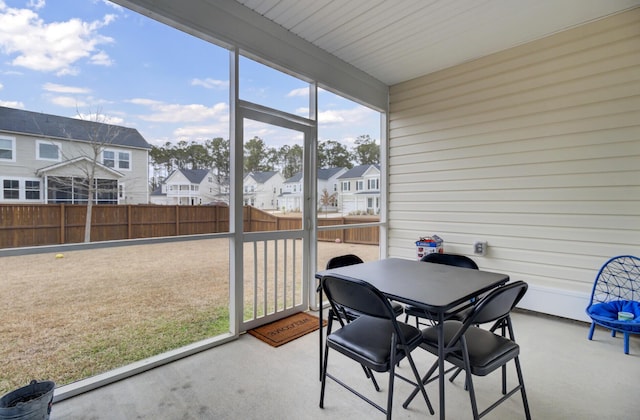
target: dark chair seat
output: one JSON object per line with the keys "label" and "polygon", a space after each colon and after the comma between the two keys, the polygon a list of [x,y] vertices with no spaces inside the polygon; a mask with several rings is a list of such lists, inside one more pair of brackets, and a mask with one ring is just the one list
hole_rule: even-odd
{"label": "dark chair seat", "polygon": [[[499,368],[519,354],[519,346],[513,341],[501,336],[475,326],[470,326],[465,333],[465,337],[472,375],[485,376]],[[437,333],[436,329],[425,329],[422,334],[423,340],[421,347],[436,355],[438,342]],[[445,342],[449,342],[462,327],[462,322],[456,321],[445,321],[444,328],[444,332]],[[446,361],[456,366],[464,369],[464,359],[461,350],[447,354]]]}
{"label": "dark chair seat", "polygon": [[[390,370],[389,362],[392,358],[389,343],[389,338],[394,332],[393,326],[388,320],[362,315],[355,320],[334,332],[327,338],[327,342],[330,347],[378,372],[386,372]],[[416,348],[422,343],[422,335],[418,329],[400,322],[398,325],[406,343],[409,348]],[[402,350],[398,349],[394,359],[399,362],[403,357]]]}

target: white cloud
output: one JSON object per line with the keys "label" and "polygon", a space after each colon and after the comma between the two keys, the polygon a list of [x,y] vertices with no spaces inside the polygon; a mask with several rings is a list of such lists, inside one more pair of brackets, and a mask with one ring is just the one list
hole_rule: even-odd
{"label": "white cloud", "polygon": [[83,101],[73,97],[67,96],[57,96],[50,99],[53,104],[64,107],[71,108],[76,108],[88,105]]}
{"label": "white cloud", "polygon": [[228,133],[228,122],[222,122],[222,121],[217,124],[189,126],[180,127],[173,132],[176,139],[186,139],[192,141],[202,141],[221,136],[221,133]]}
{"label": "white cloud", "polygon": [[[80,59],[93,58],[93,64],[104,65],[110,61],[104,52],[98,50],[97,46],[114,42],[112,38],[100,35],[97,31],[113,22],[116,16],[111,14],[105,15],[102,20],[87,22],[77,18],[59,22],[46,22],[33,10],[26,8],[22,9],[7,7],[5,3],[0,2],[0,51],[14,58],[10,62],[13,66],[22,67],[37,71],[48,72],[54,72],[59,75],[71,75],[78,74],[79,70],[76,66]],[[31,1],[30,5],[36,10],[44,5],[44,1]]]}
{"label": "white cloud", "polygon": [[108,0],[102,0],[102,3],[108,6],[113,8],[118,11],[124,12],[126,9],[123,7]]}
{"label": "white cloud", "polygon": [[127,101],[127,102],[138,105],[149,106],[153,106],[160,105],[163,103],[160,101],[155,100],[140,98],[135,98],[133,99]]}
{"label": "white cloud", "polygon": [[68,86],[52,83],[46,83],[41,87],[46,91],[58,93],[75,94],[86,94],[91,92],[91,90],[87,88]]}
{"label": "white cloud", "polygon": [[25,109],[24,103],[23,102],[15,101],[4,101],[0,100],[0,106],[8,107],[13,108]]}
{"label": "white cloud", "polygon": [[146,121],[166,123],[172,123],[195,122],[209,120],[217,120],[228,117],[228,105],[225,103],[218,103],[211,107],[200,104],[169,104],[158,101],[138,98],[128,101],[135,104],[147,106],[151,109],[151,113],[144,115],[139,115],[139,118]]}
{"label": "white cloud", "polygon": [[92,64],[104,66],[110,66],[113,64],[113,60],[111,59],[107,53],[101,50],[97,53],[92,56],[91,55],[90,61]]}
{"label": "white cloud", "polygon": [[344,123],[345,121],[344,115],[344,111],[336,110],[329,110],[318,113],[318,117],[319,123],[324,124],[335,124]]}
{"label": "white cloud", "polygon": [[210,78],[202,79],[196,79],[191,80],[191,86],[202,86],[208,89],[222,89],[227,88],[229,84],[228,81],[218,80]]}
{"label": "white cloud", "polygon": [[309,95],[309,89],[308,87],[306,88],[301,88],[295,89],[289,92],[286,96],[289,97],[308,97]]}
{"label": "white cloud", "polygon": [[27,7],[29,7],[37,10],[43,8],[45,5],[45,0],[29,0]]}
{"label": "white cloud", "polygon": [[0,83],[0,89],[2,89],[4,87],[2,83]]}

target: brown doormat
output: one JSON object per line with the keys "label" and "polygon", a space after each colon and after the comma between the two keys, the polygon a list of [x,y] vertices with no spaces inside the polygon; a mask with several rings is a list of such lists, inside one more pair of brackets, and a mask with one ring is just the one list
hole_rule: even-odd
{"label": "brown doormat", "polygon": [[[274,322],[249,330],[249,334],[269,344],[274,347],[278,347],[314,331],[318,330],[319,326],[319,318],[304,312],[300,312],[290,316]],[[326,325],[326,321],[323,321],[323,325]]]}

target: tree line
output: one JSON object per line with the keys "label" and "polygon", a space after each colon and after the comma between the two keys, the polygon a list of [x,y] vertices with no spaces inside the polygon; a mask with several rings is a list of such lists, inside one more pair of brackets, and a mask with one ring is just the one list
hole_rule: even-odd
{"label": "tree line", "polygon": [[[178,169],[210,169],[218,179],[224,179],[230,175],[230,141],[217,137],[203,143],[182,141],[175,143],[167,142],[162,146],[153,146],[149,154],[154,171],[168,174]],[[280,171],[285,179],[290,177],[302,170],[303,150],[300,145],[285,145],[278,148],[268,146],[263,139],[256,136],[244,143],[244,173],[260,171]],[[379,163],[380,157],[380,148],[376,141],[368,135],[361,135],[355,141],[353,147],[349,148],[342,143],[334,140],[319,141],[317,153],[317,163],[319,168],[343,167],[351,168],[357,165]],[[158,188],[160,179],[152,179],[152,188]]]}

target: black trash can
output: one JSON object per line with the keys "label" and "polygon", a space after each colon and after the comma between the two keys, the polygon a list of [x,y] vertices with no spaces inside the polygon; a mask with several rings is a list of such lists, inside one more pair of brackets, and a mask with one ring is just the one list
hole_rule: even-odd
{"label": "black trash can", "polygon": [[33,380],[30,384],[4,395],[0,400],[0,420],[47,420],[49,419],[53,401],[53,397],[55,385],[54,381],[44,381],[38,382]]}

